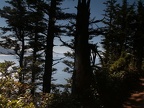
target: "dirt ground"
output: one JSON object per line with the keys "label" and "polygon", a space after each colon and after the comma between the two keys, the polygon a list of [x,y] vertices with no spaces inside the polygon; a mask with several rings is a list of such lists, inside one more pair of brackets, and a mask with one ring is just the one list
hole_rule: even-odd
{"label": "dirt ground", "polygon": [[140,81],[141,81],[140,88],[136,91],[131,94],[127,101],[123,104],[123,108],[144,108],[144,78],[141,78]]}

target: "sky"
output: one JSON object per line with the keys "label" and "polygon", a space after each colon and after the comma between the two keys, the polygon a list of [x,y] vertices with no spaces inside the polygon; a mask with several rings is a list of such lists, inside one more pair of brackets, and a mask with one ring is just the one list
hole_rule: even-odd
{"label": "sky", "polygon": [[[96,18],[94,19],[99,20],[103,18],[104,11],[105,7],[106,9],[105,4],[102,4],[108,0],[91,0],[90,8],[91,18]],[[62,5],[65,7],[69,7],[70,9],[66,11],[69,12],[75,12],[76,14],[77,11],[75,7],[77,6],[77,0],[65,0],[65,3]],[[101,44],[100,46],[101,38],[102,37],[95,37],[93,41],[95,41],[92,43],[98,43],[100,50],[101,48]],[[59,49],[59,47],[55,47],[55,49],[59,52],[61,52],[63,49],[63,51],[67,50],[67,48]],[[127,0],[130,4],[135,2],[138,0]],[[118,0],[116,1],[121,3],[122,1],[123,0]],[[101,26],[101,25],[102,24],[98,25]]]}
{"label": "sky", "polygon": [[[98,20],[103,18],[102,14],[104,13],[105,5],[102,3],[106,1],[107,0],[91,0],[91,16],[97,18],[95,19],[99,19]],[[68,74],[66,74],[62,72],[61,72],[63,68],[64,66],[63,67],[64,63],[62,66],[62,62],[61,64],[57,65],[57,69],[61,69],[59,70],[60,72],[56,72],[58,73],[54,75],[54,78],[58,79],[57,82],[58,83],[65,83],[67,82],[63,79],[68,77]],[[68,12],[75,12],[77,11],[75,7],[77,6],[77,0],[65,0],[65,3],[63,4],[64,8],[71,8],[66,11]],[[17,62],[16,58],[14,57],[16,56],[10,56],[0,55],[0,62],[4,60],[8,60]],[[54,47],[54,51],[58,53],[62,53],[67,51],[70,50],[64,47]],[[1,18],[0,19],[0,27],[2,27],[6,25],[5,20]],[[5,0],[0,0],[0,8],[1,8],[6,5],[5,2]],[[100,42],[101,38],[97,37],[96,39],[95,37],[95,42]],[[131,2],[133,2],[138,0],[127,0]],[[120,2],[123,0],[117,0]]]}
{"label": "sky", "polygon": [[[91,0],[91,5],[90,3],[91,7],[91,11],[90,9],[91,13],[92,18],[93,17],[96,17],[96,19],[100,19],[104,16],[101,15],[105,12],[103,10],[105,9],[105,5],[103,3],[107,1],[108,0]],[[66,11],[70,12],[76,12],[76,8],[75,8],[77,5],[77,0],[65,0],[65,2],[63,2],[63,6],[66,8],[71,8]],[[1,8],[6,5],[5,1],[7,0],[0,0],[0,8]],[[1,17],[0,20],[0,26],[6,25],[5,24],[5,23],[3,19]],[[137,1],[139,0],[128,0],[129,3],[132,3]],[[116,1],[120,2],[123,0],[118,0]]]}
{"label": "sky", "polygon": [[[91,5],[90,3],[91,9],[90,8],[91,16],[92,17],[96,17],[94,18],[98,20],[103,18],[102,14],[104,13],[105,6],[106,5],[102,4],[108,0],[91,0]],[[77,6],[77,0],[65,0],[65,3],[64,1],[62,5],[64,9],[65,8],[70,8],[65,11],[72,13],[77,11],[75,7]],[[60,53],[65,52],[68,50],[67,48],[63,47],[59,48],[61,47],[54,47],[54,49],[55,51]],[[0,27],[5,26],[6,24],[4,19],[0,18]],[[1,8],[6,5],[5,0],[0,0],[0,8]],[[100,42],[101,40],[101,38],[100,37],[96,37],[94,41],[96,42],[94,43]],[[128,0],[129,3],[132,3],[137,1],[139,0]],[[122,0],[117,0],[117,2],[122,2]]]}

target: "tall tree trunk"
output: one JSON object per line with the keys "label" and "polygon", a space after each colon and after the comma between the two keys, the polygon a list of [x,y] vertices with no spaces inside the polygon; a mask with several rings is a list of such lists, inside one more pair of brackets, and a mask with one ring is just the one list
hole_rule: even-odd
{"label": "tall tree trunk", "polygon": [[49,21],[47,37],[46,44],[46,51],[45,55],[46,53],[45,60],[45,70],[43,78],[43,92],[46,93],[50,93],[51,87],[51,80],[52,72],[53,56],[53,43],[55,31],[55,18],[56,14],[55,16],[56,12],[56,0],[51,0],[51,5],[49,15]]}
{"label": "tall tree trunk", "polygon": [[[25,33],[24,28],[23,26],[25,25],[21,25],[25,23],[22,23],[22,24],[18,25],[20,24],[17,25],[18,29],[17,33],[18,31],[18,33],[17,37],[21,43],[22,45],[21,46],[20,53],[19,58],[20,56],[19,60],[19,64],[21,69],[19,73],[19,82],[24,82],[24,74],[23,70],[24,66],[23,64],[24,58],[25,44],[25,39],[24,38],[25,36],[24,31]],[[19,12],[19,17],[18,21],[23,21],[23,18],[25,14],[24,10],[25,11],[22,5],[23,2],[21,1],[17,1],[18,8],[17,6],[18,10],[19,8],[20,14]]]}
{"label": "tall tree trunk", "polygon": [[143,74],[141,73],[142,67],[143,58],[143,54],[144,50],[143,52],[144,47],[143,40],[142,38],[139,38],[137,42],[137,45],[135,49],[136,51],[136,55],[135,53],[136,59],[136,68],[138,72],[138,73]]}
{"label": "tall tree trunk", "polygon": [[19,60],[19,64],[21,69],[19,73],[19,82],[22,82],[20,83],[24,82],[24,75],[23,68],[25,67],[23,67],[24,53],[25,48],[23,47],[25,47],[24,38],[23,34],[22,33],[20,37],[21,37],[22,46],[21,44],[21,49],[19,57],[20,57]]}
{"label": "tall tree trunk", "polygon": [[[23,63],[24,59],[24,53],[25,49],[24,46],[25,48],[25,44],[24,41],[25,43],[24,37],[24,33],[23,35],[24,30],[22,33],[20,29],[20,31],[21,43],[22,43],[19,56],[19,62],[20,68],[19,77],[19,81],[20,83],[24,83],[24,67]],[[22,85],[19,89],[19,93],[20,95],[23,91]]]}
{"label": "tall tree trunk", "polygon": [[77,15],[76,29],[75,44],[75,68],[73,76],[72,93],[76,95],[78,95],[78,97],[83,98],[85,100],[87,100],[90,94],[90,88],[92,76],[92,73],[90,65],[90,54],[89,41],[88,43],[89,37],[88,29],[89,25],[89,19],[90,11],[89,13],[90,0],[78,0]]}
{"label": "tall tree trunk", "polygon": [[[37,44],[38,40],[38,35],[37,30],[36,28],[34,40],[35,45],[34,43],[33,53],[32,66],[32,81],[31,79],[32,85],[31,94],[34,95],[35,93],[35,76],[37,71],[36,68],[36,61],[37,57],[36,52],[38,51],[37,46],[38,48]],[[37,27],[37,23],[36,26]]]}

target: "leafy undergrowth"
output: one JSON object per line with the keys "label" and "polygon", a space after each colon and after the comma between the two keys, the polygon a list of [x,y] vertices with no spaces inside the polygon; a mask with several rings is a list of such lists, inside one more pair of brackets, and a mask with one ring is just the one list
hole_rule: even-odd
{"label": "leafy undergrowth", "polygon": [[104,71],[97,74],[97,88],[101,102],[101,104],[102,104],[104,108],[122,108],[122,106],[125,101],[130,96],[131,92],[135,91],[138,86],[139,88],[139,75],[135,72],[123,72],[123,71],[116,73],[109,73]]}

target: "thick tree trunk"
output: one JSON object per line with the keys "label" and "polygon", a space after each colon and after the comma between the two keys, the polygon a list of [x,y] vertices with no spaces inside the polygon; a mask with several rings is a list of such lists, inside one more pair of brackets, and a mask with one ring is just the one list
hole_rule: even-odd
{"label": "thick tree trunk", "polygon": [[89,17],[90,13],[89,12],[89,8],[90,0],[79,0],[77,10],[78,8],[77,17],[76,31],[75,42],[75,68],[73,76],[72,93],[76,95],[78,95],[78,97],[83,98],[85,100],[87,100],[90,94],[90,90],[92,75],[92,73],[90,65],[90,54],[89,41],[88,43],[89,37],[88,29],[89,25]]}
{"label": "thick tree trunk", "polygon": [[138,73],[143,74],[141,72],[142,68],[143,56],[143,43],[140,41],[139,40],[138,46],[136,50],[136,68],[138,72]]}
{"label": "thick tree trunk", "polygon": [[51,0],[51,6],[49,16],[48,32],[46,43],[46,51],[45,55],[46,53],[45,60],[45,70],[43,78],[43,92],[46,93],[50,93],[51,89],[51,80],[52,72],[53,56],[53,43],[55,31],[55,18],[56,14],[55,16],[56,12],[56,0]]}

